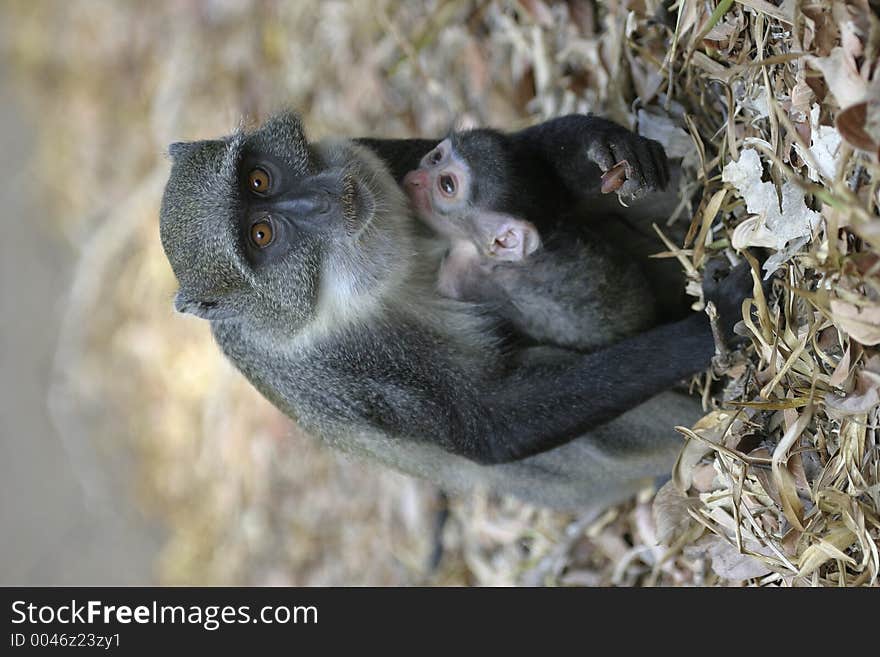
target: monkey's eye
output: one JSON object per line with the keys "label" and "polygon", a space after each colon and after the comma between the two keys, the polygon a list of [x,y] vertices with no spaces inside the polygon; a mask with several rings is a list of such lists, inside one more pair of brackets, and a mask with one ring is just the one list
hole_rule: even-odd
{"label": "monkey's eye", "polygon": [[248,176],[248,185],[251,190],[259,194],[263,194],[267,192],[271,183],[271,178],[269,174],[265,169],[258,167],[251,170]]}
{"label": "monkey's eye", "polygon": [[438,183],[441,192],[448,196],[454,196],[456,188],[455,178],[451,175],[445,174],[440,177]]}
{"label": "monkey's eye", "polygon": [[429,156],[429,162],[432,164],[438,164],[442,159],[442,151],[438,148],[433,151]]}
{"label": "monkey's eye", "polygon": [[267,218],[252,225],[250,229],[250,238],[254,245],[260,248],[264,248],[273,242],[274,234],[273,229],[269,219]]}

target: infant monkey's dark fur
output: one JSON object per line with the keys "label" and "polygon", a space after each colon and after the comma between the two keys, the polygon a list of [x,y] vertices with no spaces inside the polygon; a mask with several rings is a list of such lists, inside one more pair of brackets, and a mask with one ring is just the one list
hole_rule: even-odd
{"label": "infant monkey's dark fur", "polygon": [[588,239],[581,233],[564,235],[557,231],[542,247],[521,261],[492,261],[491,257],[472,258],[462,271],[454,261],[455,252],[450,253],[441,265],[440,280],[451,277],[459,289],[459,299],[486,304],[510,324],[516,332],[538,343],[585,351],[590,351],[644,331],[655,324],[655,301],[640,266],[621,252],[608,248],[607,244]]}
{"label": "infant monkey's dark fur", "polygon": [[[493,131],[481,130],[454,133],[421,158],[418,168],[408,173],[402,180],[418,217],[451,244],[440,266],[437,289],[446,297],[491,305],[499,316],[509,321],[516,331],[540,343],[589,351],[649,328],[655,321],[655,301],[640,263],[586,228],[577,226],[572,216],[565,225],[556,217],[541,217],[542,232],[532,222],[503,211],[519,190],[520,198],[527,199],[529,188],[514,189],[518,176],[505,169],[503,161],[505,135]],[[648,159],[626,162],[628,178],[622,187],[638,197],[666,183],[666,159],[658,144],[632,135],[629,141],[644,147],[628,149],[627,157]],[[616,159],[612,153],[597,156],[604,164]],[[521,210],[528,212],[529,203],[524,202]]]}
{"label": "infant monkey's dark fur", "polygon": [[[256,129],[219,139],[171,145],[173,164],[161,207],[160,230],[163,247],[181,287],[174,301],[177,309],[209,320],[216,341],[228,358],[265,396],[309,432],[342,449],[367,456],[410,473],[432,478],[453,492],[481,484],[543,504],[572,508],[606,504],[627,495],[651,478],[668,472],[681,445],[671,426],[691,423],[701,414],[697,400],[669,391],[676,383],[710,365],[715,345],[707,317],[696,313],[587,354],[541,346],[505,352],[474,304],[449,302],[436,294],[435,238],[418,229],[398,182],[437,141],[425,140],[308,141],[297,115],[285,112]],[[571,116],[508,135],[512,155],[547,167],[537,180],[551,206],[556,196],[575,195],[599,176],[590,154],[610,134],[614,143],[630,148],[631,134],[588,117]],[[752,282],[748,271],[737,271],[719,283],[707,281],[705,293],[717,306],[725,336],[730,336]],[[512,211],[530,221],[530,213]]]}
{"label": "infant monkey's dark fur", "polygon": [[[645,300],[644,285],[634,282],[632,290],[642,298],[621,310],[611,325],[621,335],[650,325],[652,317],[659,321],[677,320],[689,313],[681,269],[673,259],[649,259],[650,255],[664,249],[650,224],[666,217],[678,204],[675,193],[658,194],[673,178],[662,146],[599,116],[569,114],[517,132],[507,133],[488,128],[453,132],[442,142],[427,140],[357,140],[382,152],[396,179],[402,182],[411,197],[416,213],[437,232],[444,234],[450,225],[449,217],[488,212],[520,220],[533,227],[542,240],[553,245],[580,238],[594,250],[579,257],[597,256],[599,260],[591,272],[614,266],[629,282],[646,274],[651,302],[637,307]],[[424,205],[429,192],[427,180],[405,176],[415,170],[439,169],[448,164],[467,173],[469,161],[478,163],[478,175],[453,179],[454,191],[442,204]],[[627,177],[615,194],[602,194],[603,174],[622,163]],[[574,298],[591,295],[573,284],[568,291]],[[604,343],[599,339],[581,338],[579,347]],[[579,323],[576,314],[563,310],[573,326]],[[559,340],[550,335],[549,342],[572,345],[571,338]],[[432,178],[436,191],[440,178]],[[620,286],[610,294],[621,293]]]}

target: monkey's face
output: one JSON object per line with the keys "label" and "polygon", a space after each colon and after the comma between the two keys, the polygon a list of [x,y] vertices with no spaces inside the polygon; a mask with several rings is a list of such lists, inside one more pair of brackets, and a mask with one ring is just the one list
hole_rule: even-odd
{"label": "monkey's face", "polygon": [[435,231],[451,239],[464,238],[466,234],[463,229],[462,218],[470,208],[471,184],[471,171],[467,164],[453,149],[451,140],[447,138],[422,158],[418,168],[410,172],[404,177],[403,184],[418,217]]}
{"label": "monkey's face", "polygon": [[348,283],[351,278],[368,287],[382,273],[362,271],[375,250],[387,248],[388,237],[375,227],[381,190],[375,188],[356,147],[309,145],[297,117],[290,113],[274,117],[254,133],[237,133],[228,139],[172,145],[173,165],[161,208],[160,229],[163,247],[181,286],[175,301],[178,310],[216,321],[250,319],[296,328],[314,318],[323,294],[357,293]]}

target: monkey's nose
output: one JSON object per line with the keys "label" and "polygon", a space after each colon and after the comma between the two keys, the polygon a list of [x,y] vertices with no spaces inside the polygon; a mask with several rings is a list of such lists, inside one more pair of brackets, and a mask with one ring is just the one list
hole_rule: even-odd
{"label": "monkey's nose", "polygon": [[330,209],[331,205],[328,194],[322,190],[311,190],[298,193],[285,195],[278,200],[273,204],[277,208],[290,213],[301,216],[309,216],[323,214],[327,213]]}
{"label": "monkey's nose", "polygon": [[418,188],[427,186],[427,175],[422,170],[414,170],[407,173],[403,180],[404,186]]}

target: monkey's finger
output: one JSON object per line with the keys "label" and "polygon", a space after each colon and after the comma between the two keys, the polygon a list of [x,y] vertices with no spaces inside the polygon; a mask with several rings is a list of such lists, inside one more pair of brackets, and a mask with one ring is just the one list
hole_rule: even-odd
{"label": "monkey's finger", "polygon": [[665,189],[669,182],[669,164],[666,160],[666,153],[663,151],[663,147],[657,142],[652,139],[647,142],[648,153],[651,160],[651,164],[656,176],[657,189]]}
{"label": "monkey's finger", "polygon": [[645,179],[652,190],[663,189],[663,169],[659,166],[654,158],[654,150],[651,146],[651,141],[646,139],[641,145],[642,147],[639,151],[644,150],[644,155]]}
{"label": "monkey's finger", "polygon": [[646,190],[649,191],[662,188],[662,172],[656,165],[651,147],[650,140],[644,139],[638,139],[635,143],[634,147],[639,156],[638,163],[642,176]]}
{"label": "monkey's finger", "polygon": [[625,161],[628,163],[627,172],[629,178],[633,178],[639,175],[639,163],[637,154],[630,144],[625,141],[616,141],[611,144],[611,148],[616,161]]}
{"label": "monkey's finger", "polygon": [[618,194],[620,198],[628,200],[635,200],[645,195],[648,190],[646,186],[642,184],[636,179],[629,179],[618,189]]}
{"label": "monkey's finger", "polygon": [[604,140],[596,140],[587,147],[587,155],[588,159],[598,165],[602,172],[608,172],[619,160],[615,158],[610,144]]}
{"label": "monkey's finger", "polygon": [[631,141],[628,139],[614,143],[612,147],[614,151],[615,161],[626,161],[628,165],[627,168],[627,180],[622,189],[635,189],[647,186],[641,160],[639,154]]}

